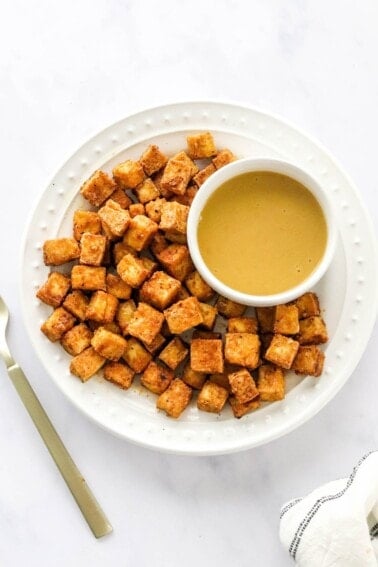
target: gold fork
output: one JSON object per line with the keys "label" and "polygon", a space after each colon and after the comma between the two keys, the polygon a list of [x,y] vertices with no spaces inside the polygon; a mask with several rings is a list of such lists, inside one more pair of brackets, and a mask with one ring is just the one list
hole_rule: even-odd
{"label": "gold fork", "polygon": [[6,330],[9,318],[9,310],[0,295],[0,354],[6,365],[8,374],[20,397],[58,468],[80,509],[84,517],[96,538],[102,537],[112,531],[112,527],[80,472],[64,445],[23,372],[11,355],[6,340]]}

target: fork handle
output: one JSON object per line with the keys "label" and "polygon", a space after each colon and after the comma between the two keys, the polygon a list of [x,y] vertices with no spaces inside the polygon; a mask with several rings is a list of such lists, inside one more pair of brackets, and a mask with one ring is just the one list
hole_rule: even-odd
{"label": "fork handle", "polygon": [[8,368],[8,373],[22,401],[34,423],[57,466],[88,524],[96,538],[102,537],[112,531],[112,527],[80,472],[71,457],[42,406],[30,384],[22,370],[17,363]]}

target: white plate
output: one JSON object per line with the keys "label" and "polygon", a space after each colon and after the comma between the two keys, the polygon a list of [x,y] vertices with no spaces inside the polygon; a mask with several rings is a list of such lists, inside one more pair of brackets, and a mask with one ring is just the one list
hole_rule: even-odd
{"label": "white plate", "polygon": [[[296,428],[318,412],[342,387],[360,359],[372,330],[377,308],[377,269],[375,243],[370,220],[357,192],[349,178],[322,147],[303,133],[279,119],[253,109],[213,102],[178,103],[152,109],[129,117],[106,129],[82,146],[60,169],[42,195],[31,217],[22,251],[21,293],[25,323],[34,347],[48,374],[71,401],[90,418],[113,433],[141,445],[166,451],[187,454],[219,454],[250,448],[270,441]],[[155,409],[156,397],[137,387],[124,392],[97,376],[83,384],[69,373],[69,357],[58,344],[50,343],[38,329],[52,309],[35,299],[36,289],[45,281],[49,270],[43,263],[41,250],[44,239],[70,235],[73,211],[86,205],[77,190],[96,168],[108,170],[116,163],[128,157],[137,158],[148,143],[156,143],[169,154],[185,147],[185,136],[188,131],[211,130],[219,147],[229,147],[237,156],[282,157],[305,169],[325,187],[334,203],[340,238],[334,262],[317,287],[331,339],[326,348],[326,361],[324,373],[320,379],[308,377],[299,382],[294,378],[289,379],[289,392],[283,401],[270,404],[239,420],[234,419],[228,409],[219,416],[200,412],[193,403],[178,420],[172,420]]]}

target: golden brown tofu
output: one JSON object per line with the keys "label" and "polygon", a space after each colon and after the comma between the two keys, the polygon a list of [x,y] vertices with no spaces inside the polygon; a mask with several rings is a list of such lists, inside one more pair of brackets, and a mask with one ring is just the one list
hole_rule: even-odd
{"label": "golden brown tofu", "polygon": [[143,343],[145,348],[153,355],[159,351],[164,344],[166,340],[164,336],[163,336],[160,332],[150,344]]}
{"label": "golden brown tofu", "polygon": [[154,255],[157,258],[162,251],[169,246],[169,244],[162,233],[158,232],[159,233],[156,233],[151,242],[150,247],[151,251]]}
{"label": "golden brown tofu", "polygon": [[124,243],[130,246],[139,252],[147,247],[158,230],[158,225],[145,215],[138,215],[131,219],[128,229],[124,237]]}
{"label": "golden brown tofu", "polygon": [[174,337],[162,351],[159,355],[159,359],[164,362],[167,366],[173,370],[175,370],[179,365],[186,357],[188,353],[188,349],[184,342],[178,337]]}
{"label": "golden brown tofu", "polygon": [[121,278],[129,285],[134,288],[140,287],[149,275],[149,270],[145,266],[142,260],[127,252],[120,261],[117,266],[117,271]]}
{"label": "golden brown tofu", "polygon": [[133,203],[129,206],[128,210],[131,218],[133,218],[138,215],[144,215],[145,213],[145,206],[141,203]]}
{"label": "golden brown tofu", "polygon": [[157,408],[166,412],[167,415],[174,418],[178,418],[190,402],[193,390],[180,379],[176,378],[171,383],[169,387],[159,397],[157,401]]}
{"label": "golden brown tofu", "polygon": [[136,257],[137,253],[133,248],[132,248],[121,241],[122,242],[117,242],[114,244],[113,251],[113,257],[115,266],[117,266],[122,259],[126,254],[130,254]]}
{"label": "golden brown tofu", "polygon": [[72,289],[80,289],[86,291],[106,290],[106,267],[94,267],[81,265],[73,266],[71,273],[71,283]]}
{"label": "golden brown tofu", "polygon": [[299,333],[299,326],[298,309],[296,305],[277,305],[275,311],[274,329],[274,333],[285,335],[293,335]]}
{"label": "golden brown tofu", "polygon": [[103,171],[97,170],[93,174],[87,181],[85,181],[80,190],[81,195],[94,206],[99,207],[113,193],[116,188],[116,185],[113,180]]}
{"label": "golden brown tofu", "polygon": [[141,384],[149,390],[154,393],[159,395],[166,390],[172,381],[174,376],[172,371],[160,364],[157,364],[153,361],[151,361],[146,368],[143,373],[141,377]]}
{"label": "golden brown tofu", "polygon": [[185,278],[185,284],[190,293],[194,296],[200,301],[204,302],[209,300],[213,297],[214,293],[213,289],[205,282],[201,276],[198,271],[194,271]]}
{"label": "golden brown tofu", "polygon": [[120,362],[107,362],[104,367],[103,374],[105,379],[110,382],[118,386],[123,389],[127,389],[131,386],[135,373],[129,366],[124,363]]}
{"label": "golden brown tofu", "polygon": [[171,244],[163,249],[157,256],[159,261],[170,275],[177,279],[181,282],[195,269],[191,259],[187,245],[177,244]]}
{"label": "golden brown tofu", "polygon": [[73,358],[70,364],[70,372],[74,375],[78,377],[84,382],[85,382],[100,370],[106,361],[106,359],[96,352],[93,347],[89,347],[83,351],[79,354]]}
{"label": "golden brown tofu", "polygon": [[212,134],[209,132],[200,132],[202,133],[187,136],[188,154],[193,159],[200,159],[209,158],[216,155],[217,151]]}
{"label": "golden brown tofu", "polygon": [[188,186],[184,194],[182,195],[175,195],[169,200],[174,201],[175,201],[183,205],[190,207],[196,194],[198,191],[198,186],[194,184]]}
{"label": "golden brown tofu", "polygon": [[260,358],[260,340],[258,334],[244,333],[226,333],[225,338],[225,358],[229,363],[247,367],[253,369],[258,366]]}
{"label": "golden brown tofu", "polygon": [[136,303],[131,299],[119,304],[116,314],[116,319],[117,323],[121,329],[123,335],[128,334],[128,325],[131,320],[136,309]]}
{"label": "golden brown tofu", "polygon": [[320,309],[319,302],[318,298],[316,294],[312,292],[308,292],[299,297],[295,302],[296,307],[297,305],[299,315],[299,319],[304,319],[309,317],[316,316],[320,315]]}
{"label": "golden brown tofu", "polygon": [[102,327],[100,327],[95,331],[90,343],[97,353],[108,360],[117,361],[123,356],[128,342],[120,335],[111,332]]}
{"label": "golden brown tofu", "polygon": [[300,346],[298,350],[297,354],[292,365],[292,369],[294,370],[296,374],[305,375],[310,375],[315,377],[319,377],[322,374],[325,357],[324,353],[318,347],[314,345],[310,345],[308,346]]}
{"label": "golden brown tofu", "polygon": [[173,243],[183,244],[187,245],[187,235],[185,234],[180,234],[174,231],[165,231],[164,234],[165,238],[169,241]]}
{"label": "golden brown tofu", "polygon": [[258,326],[257,319],[253,317],[233,317],[228,320],[227,329],[229,333],[244,333],[257,334],[258,330]]}
{"label": "golden brown tofu", "polygon": [[120,163],[113,168],[113,176],[117,183],[122,187],[126,189],[133,189],[139,185],[144,180],[145,176],[144,171],[140,163],[136,161],[131,160],[127,160],[124,162]]}
{"label": "golden brown tofu", "polygon": [[259,391],[256,386],[255,382],[251,374],[244,368],[243,368],[235,372],[230,373],[228,377],[232,393],[240,403],[246,403],[254,399],[259,396]]}
{"label": "golden brown tofu", "polygon": [[47,281],[39,288],[36,295],[38,299],[51,306],[56,307],[60,306],[67,294],[70,288],[71,283],[68,277],[58,272],[51,272],[48,277]]}
{"label": "golden brown tofu", "polygon": [[89,300],[81,290],[75,290],[67,295],[63,303],[63,307],[75,317],[83,322],[86,316],[86,312],[89,302]]}
{"label": "golden brown tofu", "polygon": [[43,245],[43,257],[45,265],[58,266],[76,259],[80,257],[80,249],[77,241],[73,238],[56,238],[58,239],[46,240]]}
{"label": "golden brown tofu", "polygon": [[[190,295],[186,288],[183,286],[180,288],[175,299],[176,303],[178,301],[181,301],[190,297]],[[202,310],[201,308],[201,312],[202,314]]]}
{"label": "golden brown tofu", "polygon": [[228,149],[223,149],[213,158],[212,162],[217,170],[226,165],[236,160],[236,158],[232,152]]}
{"label": "golden brown tofu", "polygon": [[128,325],[128,333],[143,342],[148,344],[152,343],[160,331],[164,320],[163,314],[146,303],[140,302],[137,307]]}
{"label": "golden brown tofu", "polygon": [[261,404],[259,399],[257,398],[245,403],[240,403],[235,396],[230,396],[229,401],[234,417],[238,419],[251,412],[259,408]]}
{"label": "golden brown tofu", "polygon": [[300,320],[299,327],[300,327],[299,331],[298,340],[301,345],[318,344],[322,344],[328,341],[328,335],[326,327],[324,321],[321,317],[317,316],[313,316],[305,319]]}
{"label": "golden brown tofu", "polygon": [[274,323],[275,315],[275,307],[256,307],[256,314],[259,325],[260,333],[269,333],[273,332]]}
{"label": "golden brown tofu", "polygon": [[[160,183],[161,188],[171,193],[180,195],[184,194],[190,180],[192,176],[198,169],[189,157],[185,152],[181,152],[168,160],[163,173]],[[167,196],[165,194],[161,192],[163,196]]]}
{"label": "golden brown tofu", "polygon": [[157,145],[149,145],[142,155],[139,161],[140,161],[147,176],[150,176],[158,171],[164,167],[168,161],[167,157],[163,154]]}
{"label": "golden brown tofu", "polygon": [[104,206],[99,209],[98,214],[101,220],[106,226],[109,230],[112,236],[119,237],[123,236],[130,223],[130,216],[128,211],[124,209],[116,202],[111,199],[106,201]]}
{"label": "golden brown tofu", "polygon": [[124,359],[131,368],[137,373],[142,372],[148,365],[152,358],[151,354],[144,348],[140,342],[133,337],[132,337],[127,341],[127,345],[123,355]]}
{"label": "golden brown tofu", "polygon": [[204,168],[197,173],[193,178],[193,180],[199,188],[216,170],[213,164],[210,164]]}
{"label": "golden brown tofu", "polygon": [[95,330],[100,327],[101,327],[115,334],[119,334],[119,335],[123,334],[121,329],[117,323],[113,321],[109,323],[103,323],[105,324],[94,322],[96,321],[88,321],[88,325],[94,330]]}
{"label": "golden brown tofu", "polygon": [[171,233],[186,235],[187,225],[187,220],[189,211],[189,207],[188,207],[174,201],[166,202],[162,204],[161,213],[161,218],[159,228],[162,230],[168,231]]}
{"label": "golden brown tofu", "polygon": [[148,271],[148,278],[152,276],[152,275],[156,270],[158,268],[158,264],[148,257],[146,256],[140,258],[144,266]]}
{"label": "golden brown tofu", "polygon": [[81,324],[76,325],[66,332],[61,339],[61,343],[63,347],[70,355],[75,356],[87,348],[91,345],[91,341],[93,334],[91,330],[83,323],[79,323]]}
{"label": "golden brown tofu", "polygon": [[107,242],[106,236],[100,235],[96,235],[89,233],[83,233],[80,242],[80,263],[82,264],[94,266],[100,266],[102,263],[104,258]]}
{"label": "golden brown tofu", "polygon": [[283,369],[270,364],[265,364],[259,367],[258,372],[257,385],[261,401],[267,401],[271,402],[281,400],[285,397],[285,381]]}
{"label": "golden brown tofu", "polygon": [[169,329],[172,334],[180,334],[190,328],[202,323],[203,319],[199,303],[197,299],[193,297],[187,298],[174,304],[163,312],[168,325]]}
{"label": "golden brown tofu", "polygon": [[[126,209],[131,205],[132,201],[129,196],[125,193],[125,190],[120,187],[117,187],[110,197],[111,200],[117,203],[121,206],[122,209]],[[106,203],[108,200],[104,202]]]}
{"label": "golden brown tofu", "polygon": [[106,292],[102,291],[97,291],[92,294],[86,313],[86,319],[92,320],[103,324],[107,323],[111,323],[114,319],[118,306],[118,301],[116,297]]}
{"label": "golden brown tofu", "polygon": [[110,273],[106,274],[106,281],[107,293],[108,293],[116,297],[116,298],[125,300],[130,298],[132,290],[131,286],[130,286],[120,278],[120,276]]}
{"label": "golden brown tofu", "polygon": [[198,409],[204,411],[212,413],[220,413],[224,406],[226,402],[229,395],[228,391],[224,388],[213,382],[207,381],[204,385],[200,392],[198,396],[197,403]]}
{"label": "golden brown tofu", "polygon": [[101,234],[101,221],[97,213],[95,212],[83,210],[77,210],[74,212],[73,223],[73,230],[74,238],[79,242],[83,233],[97,234]]}
{"label": "golden brown tofu", "polygon": [[218,310],[219,314],[227,318],[234,317],[241,317],[244,313],[247,307],[231,300],[222,296],[219,296],[216,302],[215,306]]}
{"label": "golden brown tofu", "polygon": [[190,347],[190,363],[192,370],[207,373],[222,373],[224,369],[224,364],[222,348],[222,341],[219,339],[192,339]]}
{"label": "golden brown tofu", "polygon": [[146,178],[139,186],[138,185],[134,191],[140,203],[145,204],[156,199],[160,196],[160,192],[156,186],[150,178]]}
{"label": "golden brown tofu", "polygon": [[54,342],[60,340],[64,334],[68,331],[74,326],[75,322],[75,318],[67,311],[62,307],[57,307],[52,313],[45,322],[41,325],[41,330],[46,336],[50,341]]}
{"label": "golden brown tofu", "polygon": [[162,271],[156,271],[151,277],[151,278],[144,282],[140,292],[140,299],[145,302],[150,304],[158,309],[162,310],[169,306],[175,299],[181,287],[181,283],[179,281]]}
{"label": "golden brown tofu", "polygon": [[299,347],[299,342],[285,336],[276,334],[278,335],[273,335],[273,336],[269,346],[265,354],[265,359],[271,362],[276,365],[286,369],[290,369]]}
{"label": "golden brown tofu", "polygon": [[206,303],[204,303],[200,302],[199,304],[201,312],[203,318],[203,322],[201,324],[202,327],[210,331],[214,327],[217,315],[217,309],[213,306]]}
{"label": "golden brown tofu", "polygon": [[189,361],[185,366],[183,370],[182,376],[182,380],[191,387],[195,389],[201,389],[206,379],[206,373],[194,371],[191,367]]}
{"label": "golden brown tofu", "polygon": [[157,223],[157,224],[160,223],[163,205],[167,202],[165,198],[158,198],[156,199],[151,201],[147,203],[146,202],[145,209],[146,215],[153,221]]}

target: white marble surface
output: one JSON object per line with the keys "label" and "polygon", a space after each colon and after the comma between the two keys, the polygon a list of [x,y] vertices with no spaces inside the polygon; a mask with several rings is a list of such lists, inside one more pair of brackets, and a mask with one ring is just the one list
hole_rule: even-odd
{"label": "white marble surface", "polygon": [[349,172],[359,188],[377,226],[378,216],[376,181],[378,75],[376,69],[378,4],[373,0],[307,0],[193,1],[189,3],[146,1],[96,0],[55,2],[14,0],[2,4],[2,31],[0,37],[1,123],[0,134],[2,158],[0,221],[1,291],[12,311],[9,339],[13,352],[25,370],[57,428],[112,521],[115,533],[97,542],[90,533],[1,367],[0,375],[0,565],[6,567],[42,567],[123,565],[164,567],[201,565],[209,567],[284,566],[292,564],[278,541],[278,517],[281,504],[327,480],[347,474],[356,459],[377,445],[377,329],[349,383],[319,415],[290,435],[258,449],[225,457],[191,458],[163,455],[133,446],[107,434],[76,411],[49,380],[35,356],[22,325],[18,293],[18,252],[27,214],[52,173],[78,145],[104,126],[134,111],[157,104],[186,99],[229,99],[258,106],[286,117],[322,141]]}

